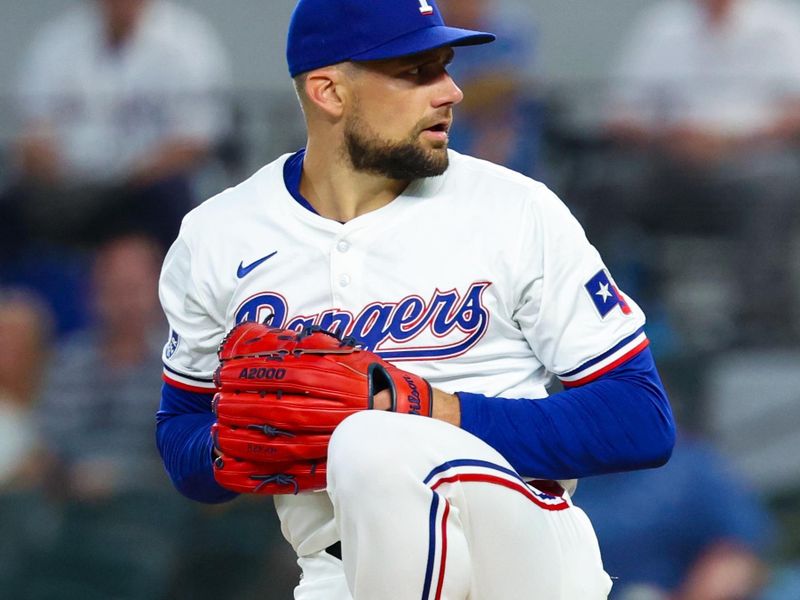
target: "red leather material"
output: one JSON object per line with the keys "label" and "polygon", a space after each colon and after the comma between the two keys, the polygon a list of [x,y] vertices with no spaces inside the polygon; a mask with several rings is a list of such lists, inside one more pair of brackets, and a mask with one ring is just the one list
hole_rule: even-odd
{"label": "red leather material", "polygon": [[[354,341],[313,327],[302,332],[273,328],[263,324],[248,322],[235,326],[223,341],[218,352],[220,365],[214,376],[218,391],[213,404],[217,419],[212,431],[216,450],[224,456],[220,467],[215,467],[215,476],[220,484],[235,491],[247,490],[259,493],[290,493],[318,488],[322,476],[324,489],[324,465],[330,436],[338,425],[352,413],[372,408],[374,395],[385,388],[391,391],[393,412],[431,416],[431,387],[424,379],[391,365],[376,354],[358,347]],[[277,477],[260,487],[252,477],[258,471]],[[279,470],[292,466],[294,474]],[[296,485],[288,486],[290,478]]]}
{"label": "red leather material", "polygon": [[225,488],[238,493],[253,493],[273,495],[280,494],[294,494],[305,491],[312,491],[326,489],[326,466],[324,462],[267,463],[242,461],[226,457],[218,457],[214,463],[214,474],[217,482]]}

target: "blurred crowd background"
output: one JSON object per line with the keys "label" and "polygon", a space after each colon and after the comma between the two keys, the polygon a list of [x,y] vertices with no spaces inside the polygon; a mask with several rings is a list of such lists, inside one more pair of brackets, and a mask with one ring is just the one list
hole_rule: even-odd
{"label": "blurred crowd background", "polygon": [[[663,469],[582,480],[575,499],[594,521],[608,571],[616,580],[612,600],[798,600],[800,586],[800,0],[438,0],[450,23],[499,33],[494,46],[459,49],[451,72],[467,95],[457,112],[452,147],[510,166],[549,184],[579,218],[621,287],[640,303],[648,316],[648,335],[679,420],[680,437],[672,461]],[[161,260],[187,210],[278,156],[303,146],[305,132],[282,55],[292,0],[180,0],[0,0],[0,597],[27,599],[288,599],[300,571],[283,539],[269,498],[242,498],[223,507],[192,504],[172,490],[154,447],[154,417],[160,397],[160,353],[168,333],[155,293]]]}

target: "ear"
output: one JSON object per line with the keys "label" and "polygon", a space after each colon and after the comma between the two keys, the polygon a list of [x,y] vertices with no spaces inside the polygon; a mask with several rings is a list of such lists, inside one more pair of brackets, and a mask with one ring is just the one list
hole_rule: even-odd
{"label": "ear", "polygon": [[330,118],[337,119],[342,116],[349,92],[346,77],[342,70],[337,65],[313,71],[307,74],[305,82],[305,94],[310,103]]}

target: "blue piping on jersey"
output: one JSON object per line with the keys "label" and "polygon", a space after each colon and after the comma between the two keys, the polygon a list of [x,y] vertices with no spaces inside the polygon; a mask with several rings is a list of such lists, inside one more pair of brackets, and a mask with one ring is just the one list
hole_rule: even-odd
{"label": "blue piping on jersey", "polygon": [[179,371],[171,367],[164,362],[162,362],[164,369],[169,372],[184,378],[194,381],[205,383],[212,383],[214,379],[210,378],[202,378],[186,374]]}
{"label": "blue piping on jersey", "polygon": [[622,340],[612,348],[600,355],[584,363],[578,367],[570,371],[559,375],[562,377],[569,377],[581,372],[598,363],[610,356],[614,353],[628,344],[639,336],[645,331],[643,327]]}

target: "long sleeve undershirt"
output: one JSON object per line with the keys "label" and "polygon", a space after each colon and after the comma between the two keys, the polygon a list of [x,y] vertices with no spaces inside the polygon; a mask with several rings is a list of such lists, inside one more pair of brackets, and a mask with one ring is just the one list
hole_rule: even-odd
{"label": "long sleeve undershirt", "polygon": [[157,425],[156,432],[157,442],[166,470],[177,489],[188,498],[207,503],[219,503],[233,499],[238,495],[219,486],[214,478],[212,465],[213,457],[213,445],[210,431],[215,418],[211,408],[213,394],[192,393],[164,383],[162,387],[161,405],[156,417]]}
{"label": "long sleeve undershirt", "polygon": [[[559,392],[544,399],[507,399],[460,392],[462,428],[488,443],[500,452],[521,475],[549,479],[569,479],[612,472],[659,466],[669,459],[675,439],[675,427],[668,400],[649,349],[645,349],[631,359],[595,380],[578,387]],[[164,383],[160,410],[157,415],[157,441],[166,469],[177,489],[188,498],[207,503],[225,502],[237,496],[216,484],[212,470],[213,451],[210,429],[215,419],[211,409],[212,394],[192,393]]]}
{"label": "long sleeve undershirt", "polygon": [[582,386],[562,391],[541,400],[512,400],[459,392],[461,403],[461,427],[485,441],[501,453],[521,475],[547,479],[571,479],[600,474],[661,466],[669,459],[675,441],[675,426],[669,403],[649,349],[645,350],[603,376]]}

